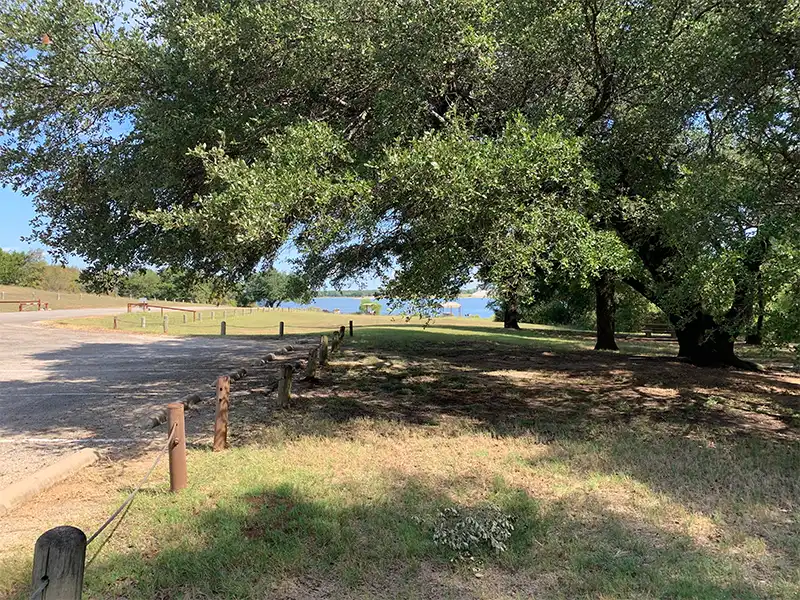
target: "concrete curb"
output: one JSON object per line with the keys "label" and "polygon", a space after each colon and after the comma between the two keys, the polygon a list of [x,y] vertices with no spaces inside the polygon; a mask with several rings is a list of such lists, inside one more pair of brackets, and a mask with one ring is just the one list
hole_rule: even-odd
{"label": "concrete curb", "polygon": [[4,514],[36,495],[98,460],[100,456],[96,450],[86,448],[63,457],[56,462],[9,486],[0,491],[0,515]]}

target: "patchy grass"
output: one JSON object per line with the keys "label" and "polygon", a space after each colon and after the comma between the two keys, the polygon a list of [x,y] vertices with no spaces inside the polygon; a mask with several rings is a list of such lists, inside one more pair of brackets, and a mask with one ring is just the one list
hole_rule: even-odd
{"label": "patchy grass", "polygon": [[[293,407],[281,411],[255,389],[264,382],[242,380],[231,409],[231,450],[218,454],[201,447],[189,451],[190,488],[176,496],[169,495],[164,472],[137,500],[122,525],[86,571],[86,598],[627,598],[788,599],[800,596],[800,377],[784,371],[767,374],[701,369],[657,355],[666,340],[630,340],[622,354],[587,351],[592,339],[582,334],[532,329],[513,335],[487,324],[452,320],[424,329],[371,318],[314,383],[296,382]],[[456,553],[433,543],[438,512],[449,507],[465,512],[492,504],[515,525],[506,552],[478,551],[472,560],[459,560]],[[0,595],[25,598],[30,544],[5,553],[0,570]],[[28,509],[32,518],[47,519],[55,512],[91,531],[98,518],[57,508],[57,487]],[[347,316],[297,313],[295,323],[327,330]],[[107,509],[128,491],[118,478],[107,478]],[[132,482],[144,465],[122,479]]]}

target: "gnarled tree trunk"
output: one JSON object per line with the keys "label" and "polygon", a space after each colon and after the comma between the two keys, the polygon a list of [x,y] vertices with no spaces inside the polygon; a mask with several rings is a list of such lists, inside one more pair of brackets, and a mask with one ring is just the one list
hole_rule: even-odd
{"label": "gnarled tree trunk", "polygon": [[519,321],[519,308],[517,294],[510,294],[505,304],[503,316],[504,316],[504,328],[520,330]]}
{"label": "gnarled tree trunk", "polygon": [[596,341],[595,350],[618,350],[615,338],[615,320],[617,307],[615,296],[615,282],[611,271],[603,271],[600,276],[595,282],[596,300]]}
{"label": "gnarled tree trunk", "polygon": [[674,324],[679,345],[678,357],[684,357],[694,364],[701,366],[731,366],[742,369],[758,371],[760,367],[754,363],[738,358],[734,351],[735,336],[719,326],[711,315],[698,311],[688,320],[671,315],[670,320]]}

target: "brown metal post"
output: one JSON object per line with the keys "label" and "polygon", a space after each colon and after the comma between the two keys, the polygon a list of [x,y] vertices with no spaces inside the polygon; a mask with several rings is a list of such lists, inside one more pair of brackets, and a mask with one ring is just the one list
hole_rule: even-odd
{"label": "brown metal post", "polygon": [[351,319],[349,322],[349,331],[350,337],[353,337],[353,322]]}
{"label": "brown metal post", "polygon": [[35,545],[32,578],[32,598],[58,600],[81,600],[87,539],[83,531],[73,526],[60,526],[46,532],[38,538]]}
{"label": "brown metal post", "polygon": [[230,380],[229,376],[220,376],[217,380],[216,398],[217,400],[214,431],[213,451],[221,451],[227,448],[228,413],[229,409]]}
{"label": "brown metal post", "polygon": [[185,488],[187,484],[187,469],[186,448],[184,414],[184,405],[180,402],[168,404],[168,432],[172,433],[174,429],[174,437],[169,448],[170,492],[176,492]]}
{"label": "brown metal post", "polygon": [[279,337],[282,338],[284,337],[284,329],[285,329],[283,320],[279,324]]}

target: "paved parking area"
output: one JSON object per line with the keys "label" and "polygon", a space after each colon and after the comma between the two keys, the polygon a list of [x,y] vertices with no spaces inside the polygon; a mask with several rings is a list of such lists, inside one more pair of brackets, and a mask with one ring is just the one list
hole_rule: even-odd
{"label": "paved parking area", "polygon": [[216,376],[246,365],[282,345],[275,338],[211,337],[177,338],[123,334],[82,332],[49,326],[45,321],[70,316],[86,316],[118,313],[120,309],[82,309],[34,313],[0,313],[0,489],[32,471],[48,464],[65,452],[87,446],[122,451],[126,448],[140,449],[163,438],[163,429],[150,430],[142,428],[140,421],[157,406],[180,399],[193,391],[213,395],[212,384]]}

